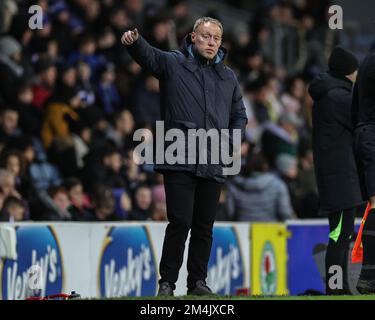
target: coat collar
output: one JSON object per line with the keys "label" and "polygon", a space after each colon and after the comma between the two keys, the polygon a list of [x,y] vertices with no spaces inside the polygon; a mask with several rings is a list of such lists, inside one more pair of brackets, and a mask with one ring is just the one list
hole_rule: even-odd
{"label": "coat collar", "polygon": [[[190,34],[188,34],[184,39],[181,46],[179,50],[186,58],[183,62],[184,67],[188,69],[189,71],[194,72],[198,69],[199,64],[202,63],[196,56],[197,53],[194,52],[193,46]],[[220,46],[219,50],[214,62],[212,62],[213,67],[216,71],[222,80],[229,78],[229,75],[224,64],[225,57],[227,56],[227,50],[222,46]]]}

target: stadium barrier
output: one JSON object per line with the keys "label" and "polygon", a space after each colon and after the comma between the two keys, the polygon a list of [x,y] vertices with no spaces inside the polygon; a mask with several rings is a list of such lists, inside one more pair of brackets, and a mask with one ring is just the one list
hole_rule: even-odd
{"label": "stadium barrier", "polygon": [[[85,297],[152,296],[156,294],[158,287],[157,281],[159,277],[158,269],[166,223],[153,222],[89,223],[26,223],[2,224],[16,228],[16,258],[0,258],[0,299],[24,299],[31,296],[43,296],[62,292],[67,293],[74,291]],[[325,247],[328,237],[328,223],[324,219],[313,221],[290,221],[286,224],[242,223],[215,223],[213,234],[213,243],[208,268],[207,282],[214,292],[223,295],[232,295],[245,292],[255,295],[295,295],[311,289],[323,292],[324,260]],[[186,295],[186,269],[188,238],[183,263],[176,286],[175,295]],[[352,273],[354,282],[358,271]]]}

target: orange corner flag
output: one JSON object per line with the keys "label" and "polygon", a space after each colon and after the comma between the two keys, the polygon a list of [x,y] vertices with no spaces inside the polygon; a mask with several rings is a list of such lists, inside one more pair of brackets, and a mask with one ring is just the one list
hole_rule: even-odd
{"label": "orange corner flag", "polygon": [[361,263],[363,259],[363,255],[362,236],[363,228],[371,207],[370,202],[368,202],[359,230],[357,236],[352,252],[352,256],[351,257],[352,263]]}

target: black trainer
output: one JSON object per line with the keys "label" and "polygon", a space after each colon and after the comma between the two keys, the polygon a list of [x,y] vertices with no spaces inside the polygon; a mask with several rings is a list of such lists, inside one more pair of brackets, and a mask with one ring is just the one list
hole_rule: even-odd
{"label": "black trainer", "polygon": [[157,296],[174,296],[174,289],[173,285],[168,282],[162,282],[159,286],[159,288]]}
{"label": "black trainer", "polygon": [[194,288],[187,291],[187,295],[193,295],[200,296],[209,295],[214,296],[217,294],[214,294],[210,288],[206,285],[205,281],[201,280],[198,280],[196,283]]}

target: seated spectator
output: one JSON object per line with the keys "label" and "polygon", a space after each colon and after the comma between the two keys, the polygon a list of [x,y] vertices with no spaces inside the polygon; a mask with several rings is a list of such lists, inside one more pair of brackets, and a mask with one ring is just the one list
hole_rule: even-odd
{"label": "seated spectator", "polygon": [[46,110],[45,117],[43,122],[41,135],[44,147],[47,149],[56,141],[61,145],[72,145],[72,141],[70,138],[69,122],[78,121],[79,117],[78,113],[76,111],[81,105],[81,101],[77,90],[65,88],[65,90],[59,91],[49,104],[47,105]]}
{"label": "seated spectator", "polygon": [[5,101],[9,103],[12,101],[16,93],[17,83],[25,76],[25,72],[24,68],[21,63],[22,61],[22,46],[17,40],[10,36],[4,36],[0,38],[0,94]]}
{"label": "seated spectator", "polygon": [[306,95],[306,83],[301,77],[297,76],[292,78],[287,81],[286,92],[282,95],[281,100],[285,108],[286,112],[291,112],[299,115],[302,110],[302,105]]}
{"label": "seated spectator", "polygon": [[299,202],[298,191],[297,192],[298,187],[297,183],[298,169],[298,159],[296,156],[285,153],[277,155],[276,162],[276,171],[279,176],[285,183],[288,189],[291,199],[292,207],[297,214],[296,210],[300,208]]}
{"label": "seated spectator", "polygon": [[150,125],[155,127],[155,121],[161,120],[160,106],[159,83],[158,79],[157,79],[151,75],[146,75],[140,82],[137,90],[134,95],[134,111],[133,111],[135,119],[137,123],[142,123]]}
{"label": "seated spectator", "polygon": [[234,221],[267,222],[271,222],[284,221],[293,217],[293,211],[287,187],[284,182],[275,175],[269,172],[269,167],[265,158],[261,153],[250,154],[250,156],[247,167],[243,174],[235,177],[228,183],[228,197],[227,202],[229,215]]}
{"label": "seated spectator", "polygon": [[32,187],[29,174],[27,170],[27,163],[25,158],[21,151],[17,150],[5,150],[0,157],[0,167],[4,168],[13,173],[15,177],[16,183],[16,189],[22,196],[26,198],[30,196]]}
{"label": "seated spectator", "polygon": [[40,56],[35,64],[34,68],[35,74],[35,84],[32,89],[33,89],[33,96],[32,105],[36,108],[40,110],[44,108],[45,104],[52,95],[56,84],[57,76],[57,69],[53,61],[48,57]]}
{"label": "seated spectator", "polygon": [[114,142],[117,147],[124,150],[129,150],[133,145],[133,134],[135,127],[135,122],[132,113],[128,110],[124,109],[115,114],[113,118],[114,120],[114,127],[109,129],[107,132],[107,138]]}
{"label": "seated spectator", "polygon": [[17,222],[24,221],[26,217],[25,216],[26,209],[25,207],[25,203],[20,199],[16,197],[12,196],[10,196],[5,200],[2,208],[0,212],[0,221],[13,222]]}
{"label": "seated spectator", "polygon": [[97,150],[93,149],[87,157],[85,167],[82,173],[83,182],[86,190],[91,191],[98,185],[105,185],[112,189],[119,188],[126,188],[126,181],[122,173],[123,163],[122,155],[118,149],[112,146],[108,145]]}
{"label": "seated spectator", "polygon": [[101,186],[96,188],[96,189],[92,196],[93,209],[94,221],[117,221],[120,219],[114,214],[115,206],[115,199],[113,193],[111,189],[105,186]]}
{"label": "seated spectator", "polygon": [[157,185],[152,188],[152,220],[157,221],[167,221],[167,217],[166,200],[165,194],[164,185]]}
{"label": "seated spectator", "polygon": [[97,88],[97,96],[99,105],[101,106],[104,112],[107,116],[111,116],[114,112],[118,111],[121,105],[121,98],[119,94],[118,90],[115,84],[116,76],[115,71],[115,67],[112,63],[108,63],[100,69],[99,76],[99,82]]}
{"label": "seated spectator", "polygon": [[88,63],[87,63],[83,61],[78,61],[77,64],[77,84],[79,92],[79,94],[81,97],[82,102],[84,106],[92,106],[95,102],[95,90],[93,84],[92,86],[91,77],[91,69]]}
{"label": "seated spectator", "polygon": [[147,180],[147,175],[144,171],[143,173],[141,166],[139,166],[133,158],[134,150],[132,149],[128,151],[124,160],[125,164],[126,174],[126,181],[127,189],[131,191],[137,190],[136,189],[136,188]]}
{"label": "seated spectator", "polygon": [[131,212],[132,208],[132,204],[131,200],[129,196],[125,190],[121,188],[116,188],[112,190],[112,191],[115,198],[115,214],[119,219],[123,220],[127,220],[128,218],[129,212]]}
{"label": "seated spectator", "polygon": [[60,63],[58,67],[58,75],[59,73],[58,81],[57,83],[55,92],[63,91],[67,89],[73,89],[78,90],[77,79],[77,69],[76,69],[74,64],[62,63]]}
{"label": "seated spectator", "polygon": [[94,218],[91,211],[91,206],[90,201],[88,197],[83,190],[83,186],[80,180],[76,178],[72,177],[68,178],[64,181],[64,186],[67,192],[68,197],[70,202],[69,212],[73,221],[90,221]]}
{"label": "seated spectator", "polygon": [[50,221],[68,221],[72,220],[71,214],[68,210],[71,204],[66,190],[63,186],[56,187],[51,187],[48,192],[49,199],[45,199],[46,207],[43,216],[43,220]]}
{"label": "seated spectator", "polygon": [[18,87],[15,105],[19,113],[19,125],[22,129],[22,133],[26,135],[38,137],[40,136],[41,127],[43,115],[41,110],[37,108],[33,105],[34,95],[33,89],[30,83],[25,82]]}
{"label": "seated spectator", "polygon": [[287,153],[297,157],[298,149],[298,129],[302,123],[294,113],[283,113],[280,117],[277,125],[268,122],[265,126],[263,134],[261,138],[262,150],[268,161],[271,167],[271,168],[275,168],[275,161],[278,155],[282,153]]}
{"label": "seated spectator", "polygon": [[135,220],[140,221],[151,220],[152,218],[152,212],[151,208],[152,202],[152,195],[151,190],[148,186],[144,185],[141,185],[136,189],[134,197],[134,207],[130,214],[129,215],[129,220]]}
{"label": "seated spectator", "polygon": [[319,209],[319,200],[317,187],[315,177],[313,162],[313,154],[311,146],[306,146],[306,144],[301,144],[299,148],[298,172],[297,179],[297,187],[296,192],[297,196],[300,200],[298,201],[299,207],[295,210],[299,218],[317,218]]}
{"label": "seated spectator", "polygon": [[16,178],[14,174],[10,171],[6,169],[0,169],[0,190],[3,195],[5,199],[12,196],[21,199],[21,195],[17,192],[16,187]]}
{"label": "seated spectator", "polygon": [[106,64],[105,58],[96,54],[97,47],[95,37],[92,35],[83,34],[85,35],[80,36],[78,46],[78,51],[71,53],[71,54],[67,62],[72,65],[79,61],[83,61],[87,63],[90,67],[92,71],[95,78],[99,70],[102,66]]}
{"label": "seated spectator", "polygon": [[21,130],[19,127],[19,113],[17,109],[11,107],[7,107],[1,111],[0,116],[0,137],[4,139],[5,139],[6,143],[10,139],[21,135]]}

